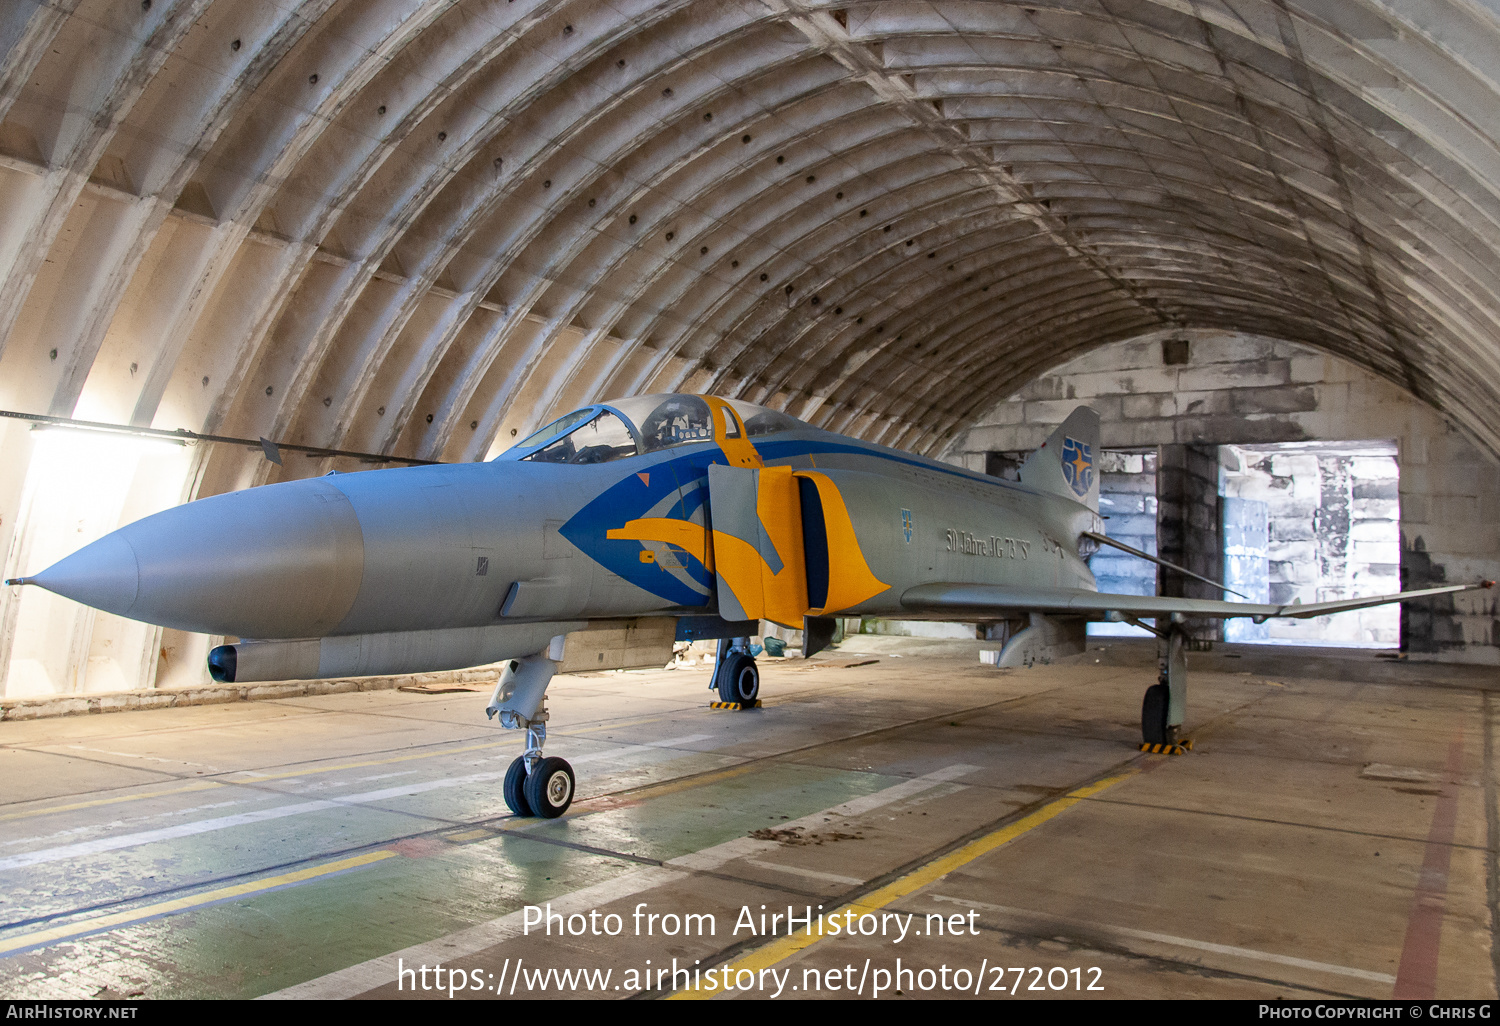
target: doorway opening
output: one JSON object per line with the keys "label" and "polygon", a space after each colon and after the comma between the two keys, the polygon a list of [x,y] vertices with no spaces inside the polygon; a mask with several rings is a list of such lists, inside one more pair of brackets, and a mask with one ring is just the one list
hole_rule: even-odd
{"label": "doorway opening", "polygon": [[[1225,584],[1259,601],[1279,604],[1324,602],[1400,591],[1399,471],[1395,441],[1308,442],[1220,447],[1220,488]],[[1232,620],[1225,623],[1225,641],[1271,644],[1396,649],[1400,641],[1400,606],[1392,604],[1303,620],[1274,620],[1258,625],[1248,620]]]}

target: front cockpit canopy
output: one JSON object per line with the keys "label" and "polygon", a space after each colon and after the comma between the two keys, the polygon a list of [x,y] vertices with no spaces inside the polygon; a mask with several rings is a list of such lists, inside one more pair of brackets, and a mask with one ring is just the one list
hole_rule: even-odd
{"label": "front cockpit canopy", "polygon": [[[496,458],[581,465],[607,462],[688,444],[715,440],[715,412],[701,396],[686,394],[656,394],[609,401],[577,410],[551,422]],[[723,416],[719,429],[725,438],[756,437],[807,427],[791,416],[738,400],[724,400],[735,416]]]}
{"label": "front cockpit canopy", "polygon": [[572,413],[555,424],[564,422],[560,433],[550,425],[521,443],[520,448],[539,436],[544,445],[522,458],[536,462],[582,464],[602,463],[638,454],[636,440],[624,421],[610,411],[589,409]]}

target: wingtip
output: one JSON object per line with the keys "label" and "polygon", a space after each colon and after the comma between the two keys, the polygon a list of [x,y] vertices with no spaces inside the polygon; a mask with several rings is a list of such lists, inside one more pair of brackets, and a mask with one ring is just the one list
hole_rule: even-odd
{"label": "wingtip", "polygon": [[1480,582],[1480,587],[1487,589],[1495,588],[1496,580],[1484,580]]}
{"label": "wingtip", "polygon": [[7,579],[5,582],[7,586],[13,586],[24,585],[32,583],[30,578],[21,577],[19,578]]}

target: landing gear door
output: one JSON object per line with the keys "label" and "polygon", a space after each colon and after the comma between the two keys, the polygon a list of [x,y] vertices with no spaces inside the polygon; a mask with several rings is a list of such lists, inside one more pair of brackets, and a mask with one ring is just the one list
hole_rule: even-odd
{"label": "landing gear door", "polygon": [[798,629],[807,610],[807,587],[798,486],[790,467],[751,468],[716,465],[709,466],[710,517],[720,617],[729,620],[765,619]]}

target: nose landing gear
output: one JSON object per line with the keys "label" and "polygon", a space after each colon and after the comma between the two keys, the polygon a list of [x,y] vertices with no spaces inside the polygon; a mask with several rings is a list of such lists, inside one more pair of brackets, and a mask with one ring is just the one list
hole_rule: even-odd
{"label": "nose landing gear", "polygon": [[500,724],[507,729],[525,729],[527,749],[509,765],[503,786],[503,795],[508,807],[516,816],[554,818],[564,815],[570,805],[575,791],[576,780],[571,766],[564,759],[543,756],[548,715],[545,706],[545,692],[561,658],[563,638],[555,638],[547,651],[508,662],[503,670],[486,712],[489,718],[499,717]]}

